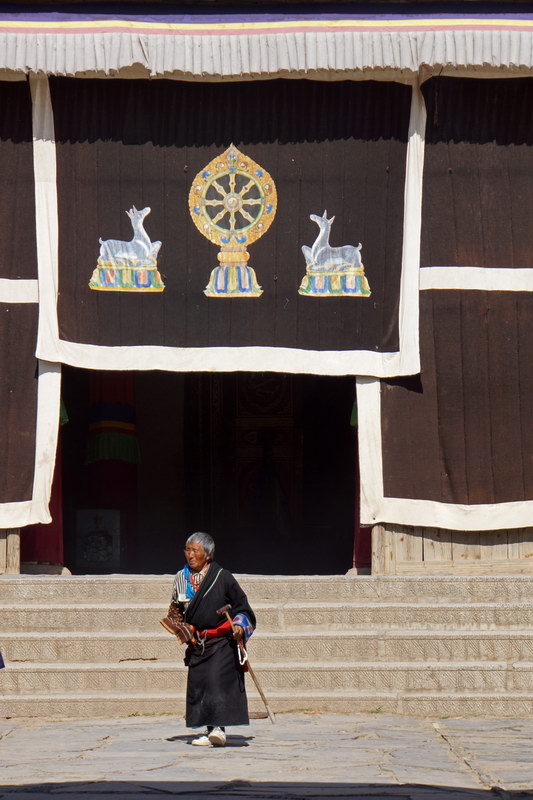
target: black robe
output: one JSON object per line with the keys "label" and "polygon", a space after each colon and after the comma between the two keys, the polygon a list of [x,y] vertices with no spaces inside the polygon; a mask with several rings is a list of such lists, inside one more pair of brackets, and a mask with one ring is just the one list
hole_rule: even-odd
{"label": "black robe", "polygon": [[[243,667],[239,664],[238,648],[231,632],[225,636],[207,639],[204,644],[190,644],[186,650],[185,663],[189,667],[188,674],[186,702],[186,725],[190,727],[243,725],[249,722]],[[231,573],[212,562],[197,592],[190,602],[184,616],[186,621],[199,630],[215,628],[228,618],[216,614],[217,610],[228,604],[231,605],[230,615],[233,619],[239,613],[245,614],[255,629],[256,620],[245,593]]]}

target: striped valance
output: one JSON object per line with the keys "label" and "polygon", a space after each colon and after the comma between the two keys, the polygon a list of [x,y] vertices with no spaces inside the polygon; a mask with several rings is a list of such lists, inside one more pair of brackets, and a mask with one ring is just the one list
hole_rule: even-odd
{"label": "striped valance", "polygon": [[355,13],[350,9],[337,13],[301,7],[264,13],[263,9],[219,10],[203,9],[197,12],[176,14],[168,9],[143,15],[99,9],[96,14],[87,13],[85,5],[71,11],[35,11],[19,13],[0,9],[0,69],[63,75],[75,75],[88,72],[112,75],[131,67],[141,68],[144,74],[155,76],[179,75],[197,79],[259,77],[294,74],[345,73],[375,70],[417,71],[421,68],[501,69],[526,70],[533,67],[533,14],[386,14]]}

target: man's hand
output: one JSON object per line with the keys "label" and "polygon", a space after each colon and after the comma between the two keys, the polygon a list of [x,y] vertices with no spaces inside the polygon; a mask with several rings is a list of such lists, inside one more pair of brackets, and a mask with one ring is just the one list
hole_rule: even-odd
{"label": "man's hand", "polygon": [[244,631],[242,626],[238,625],[234,625],[234,629],[233,634],[234,638],[240,643],[243,639],[244,635]]}

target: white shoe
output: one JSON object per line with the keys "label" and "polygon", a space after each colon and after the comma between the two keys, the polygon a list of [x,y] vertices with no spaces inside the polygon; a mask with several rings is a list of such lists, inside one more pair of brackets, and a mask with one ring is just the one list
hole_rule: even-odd
{"label": "white shoe", "polygon": [[197,746],[211,746],[211,742],[206,734],[204,734],[192,740],[191,744]]}
{"label": "white shoe", "polygon": [[224,746],[226,743],[226,733],[220,727],[216,727],[208,733],[207,739],[210,743],[215,746]]}

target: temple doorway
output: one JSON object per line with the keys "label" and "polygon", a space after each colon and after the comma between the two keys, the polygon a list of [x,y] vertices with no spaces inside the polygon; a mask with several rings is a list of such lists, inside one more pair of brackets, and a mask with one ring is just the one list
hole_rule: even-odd
{"label": "temple doorway", "polygon": [[328,377],[274,373],[228,373],[98,372],[64,367],[63,396],[68,419],[61,432],[65,564],[75,573],[173,573],[182,563],[182,545],[189,531],[207,530],[215,537],[218,562],[235,572],[262,574],[342,574],[351,567],[356,520],[357,476],[355,389],[354,377]]}

